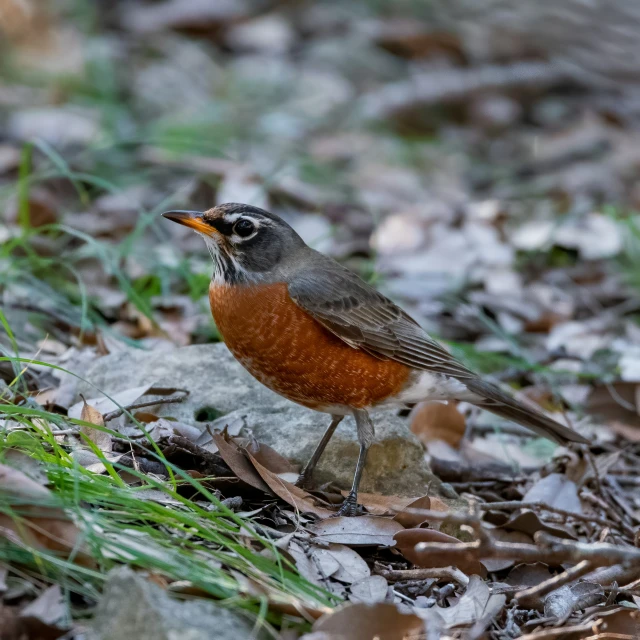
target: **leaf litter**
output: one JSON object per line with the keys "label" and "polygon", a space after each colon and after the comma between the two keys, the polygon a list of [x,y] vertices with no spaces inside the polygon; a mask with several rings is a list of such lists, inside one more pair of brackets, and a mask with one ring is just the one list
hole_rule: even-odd
{"label": "leaf litter", "polygon": [[[196,479],[210,494],[192,503],[208,512],[241,513],[322,587],[351,602],[331,611],[315,602],[286,598],[245,575],[245,593],[261,594],[274,610],[314,624],[312,635],[461,637],[524,638],[639,636],[638,544],[640,521],[638,274],[636,75],[611,55],[607,33],[618,34],[617,23],[635,25],[620,0],[603,15],[536,4],[537,19],[515,12],[512,26],[497,18],[489,6],[469,30],[463,1],[437,7],[432,21],[400,4],[378,12],[371,3],[297,8],[246,3],[118,2],[95,15],[95,33],[33,2],[12,3],[2,28],[19,66],[1,88],[0,186],[7,190],[5,225],[0,229],[2,313],[17,335],[0,334],[2,353],[21,355],[24,362],[0,362],[3,456],[9,470],[0,478],[3,531],[17,546],[55,552],[72,562],[89,562],[76,512],[53,503],[57,492],[32,479],[59,481],[61,471],[35,470],[24,461],[38,438],[67,465],[81,465],[97,483],[111,472],[144,499],[173,506],[197,492],[186,478]],[[178,205],[205,208],[232,196],[284,213],[303,234],[321,233],[322,248],[369,277],[374,270],[382,288],[473,366],[518,390],[592,439],[591,451],[551,450],[545,442],[525,440],[516,426],[479,415],[463,404],[418,406],[408,422],[425,445],[433,469],[446,484],[411,496],[360,494],[366,516],[349,522],[333,517],[345,487],[304,491],[293,486],[296,468],[265,445],[236,437],[251,427],[239,418],[221,435],[166,416],[157,407],[182,402],[179,389],[163,394],[137,384],[119,394],[77,402],[77,378],[36,363],[37,357],[80,374],[100,356],[139,347],[158,351],[217,339],[201,299],[210,277],[208,257],[192,235],[153,227],[149,215],[169,198]],[[623,59],[638,59],[634,44],[616,35],[616,47],[630,47]],[[0,605],[0,620],[19,619],[12,602]],[[122,140],[127,143],[108,150],[92,146],[98,140]],[[46,69],[65,72],[35,86]],[[40,141],[26,154],[20,144],[35,137]],[[98,68],[108,74],[107,88],[93,75]],[[596,37],[588,34],[601,24],[612,28]],[[19,507],[22,527],[6,514]],[[95,58],[83,66],[84,43]],[[126,49],[131,65],[121,65],[121,51]]]}

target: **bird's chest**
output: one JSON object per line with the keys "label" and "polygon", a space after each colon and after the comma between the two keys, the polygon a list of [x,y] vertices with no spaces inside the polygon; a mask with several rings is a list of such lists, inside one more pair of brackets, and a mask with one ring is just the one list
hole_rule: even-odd
{"label": "bird's chest", "polygon": [[226,344],[237,359],[254,374],[259,370],[265,373],[272,370],[277,371],[283,361],[293,357],[301,351],[301,338],[306,328],[305,315],[288,297],[287,289],[285,284],[254,286],[220,285],[212,283],[209,292],[211,311],[218,329]]}
{"label": "bird's chest", "polygon": [[209,292],[211,310],[218,329],[229,349],[245,368],[260,381],[278,393],[307,406],[318,408],[342,405],[354,407],[368,406],[381,401],[404,386],[409,372],[405,366],[394,362],[380,360],[349,346],[326,329],[290,299],[286,284],[255,286],[220,285],[212,283]]}

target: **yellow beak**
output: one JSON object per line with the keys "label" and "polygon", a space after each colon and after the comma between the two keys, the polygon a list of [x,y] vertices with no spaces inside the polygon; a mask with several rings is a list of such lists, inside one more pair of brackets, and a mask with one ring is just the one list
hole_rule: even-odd
{"label": "yellow beak", "polygon": [[209,235],[216,231],[215,228],[207,224],[203,219],[203,213],[196,211],[175,210],[162,213],[162,216],[177,223],[187,226],[198,232]]}

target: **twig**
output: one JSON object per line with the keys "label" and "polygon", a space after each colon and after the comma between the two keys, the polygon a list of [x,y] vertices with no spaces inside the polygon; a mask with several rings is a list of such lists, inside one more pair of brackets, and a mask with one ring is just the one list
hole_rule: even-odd
{"label": "twig", "polygon": [[548,640],[560,637],[567,637],[571,634],[585,632],[591,632],[595,634],[596,632],[592,623],[569,626],[565,626],[558,628],[551,628],[520,636],[520,640]]}
{"label": "twig", "polygon": [[580,562],[587,559],[593,566],[609,566],[616,564],[630,566],[640,563],[640,549],[628,547],[619,547],[603,543],[586,543],[563,540],[551,536],[541,531],[535,534],[536,545],[521,543],[510,543],[495,541],[488,537],[469,543],[447,543],[425,542],[416,544],[415,551],[420,554],[437,554],[443,564],[457,565],[463,560],[479,560],[486,558],[515,560],[526,563],[541,562],[551,565],[560,565],[566,562]]}
{"label": "twig", "polygon": [[123,412],[146,407],[165,404],[180,403],[186,400],[187,394],[181,396],[159,399],[137,403],[121,408],[115,410],[104,415],[104,419],[105,423],[119,417],[125,413]]}
{"label": "twig", "polygon": [[571,518],[592,524],[594,523],[603,526],[611,526],[611,522],[595,516],[582,514],[568,511],[539,502],[506,501],[508,502],[481,503],[477,506],[483,511],[500,510],[516,510],[520,509],[543,510],[563,516],[565,518]]}
{"label": "twig", "polygon": [[597,583],[604,587],[614,583],[621,584],[633,580],[640,575],[640,565],[632,566],[615,565],[611,567],[602,567],[584,576],[584,580],[590,582]]}
{"label": "twig", "polygon": [[593,568],[589,560],[583,560],[573,567],[544,581],[537,585],[528,589],[519,592],[515,594],[515,600],[524,607],[539,608],[543,596],[573,581],[587,573]]}
{"label": "twig", "polygon": [[452,580],[463,586],[467,586],[469,582],[469,578],[461,571],[454,567],[422,568],[406,570],[391,570],[382,568],[377,562],[376,564],[377,573],[389,581],[394,582],[409,580],[442,579]]}

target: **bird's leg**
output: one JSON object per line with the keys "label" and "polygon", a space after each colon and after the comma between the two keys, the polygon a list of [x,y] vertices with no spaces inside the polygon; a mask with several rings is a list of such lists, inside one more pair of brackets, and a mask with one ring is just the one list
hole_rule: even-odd
{"label": "bird's leg", "polygon": [[356,423],[358,438],[360,445],[360,449],[352,486],[351,490],[341,507],[338,513],[339,516],[355,516],[357,513],[357,494],[362,473],[366,462],[367,452],[373,441],[375,432],[373,423],[367,411],[362,409],[354,409],[353,412]]}
{"label": "bird's leg", "polygon": [[344,417],[339,415],[333,415],[332,420],[330,424],[312,455],[300,474],[295,484],[299,487],[306,488],[310,487],[314,470],[320,458],[337,427]]}

